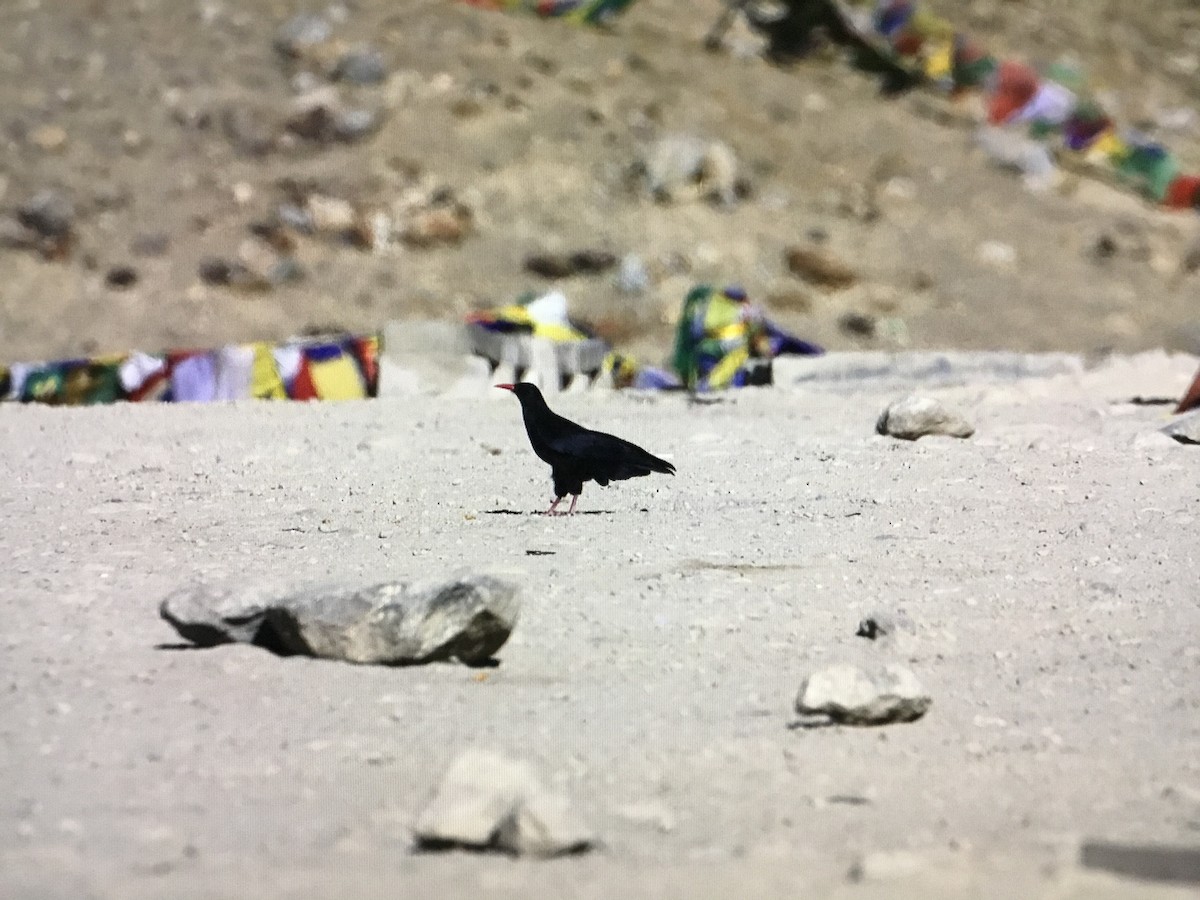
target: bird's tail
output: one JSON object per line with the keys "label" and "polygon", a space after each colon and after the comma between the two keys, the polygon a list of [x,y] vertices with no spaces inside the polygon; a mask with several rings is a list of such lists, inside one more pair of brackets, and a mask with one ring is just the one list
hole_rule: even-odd
{"label": "bird's tail", "polygon": [[651,471],[666,474],[674,475],[676,471],[673,464],[655,456],[647,452],[643,451],[646,455],[642,461]]}

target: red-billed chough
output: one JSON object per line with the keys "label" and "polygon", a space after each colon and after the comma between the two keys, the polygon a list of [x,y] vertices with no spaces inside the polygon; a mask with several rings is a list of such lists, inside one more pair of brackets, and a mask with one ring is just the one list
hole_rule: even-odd
{"label": "red-billed chough", "polygon": [[555,498],[546,514],[554,514],[559,503],[568,494],[573,495],[567,514],[573,513],[584,482],[592,480],[604,487],[610,482],[648,475],[652,472],[675,474],[675,466],[616,436],[587,429],[554,413],[547,405],[538,387],[532,383],[522,382],[515,384],[500,384],[495,386],[513,392],[520,402],[526,431],[536,455],[551,466]]}

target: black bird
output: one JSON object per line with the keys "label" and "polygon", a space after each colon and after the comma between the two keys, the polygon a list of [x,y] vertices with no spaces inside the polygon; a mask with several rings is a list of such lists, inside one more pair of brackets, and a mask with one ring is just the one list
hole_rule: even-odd
{"label": "black bird", "polygon": [[515,384],[499,384],[495,387],[513,392],[520,402],[526,431],[536,455],[551,466],[555,498],[546,514],[553,515],[562,499],[569,494],[573,496],[567,514],[573,513],[584,482],[592,480],[604,487],[610,482],[648,475],[653,472],[675,474],[675,466],[631,443],[615,436],[585,428],[554,413],[548,406],[538,387],[532,383],[522,382]]}

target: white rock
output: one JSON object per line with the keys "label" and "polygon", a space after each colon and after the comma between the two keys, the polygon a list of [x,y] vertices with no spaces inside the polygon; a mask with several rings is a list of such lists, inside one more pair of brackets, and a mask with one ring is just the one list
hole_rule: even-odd
{"label": "white rock", "polygon": [[318,194],[313,194],[308,197],[305,205],[310,216],[315,230],[320,233],[331,234],[340,234],[350,229],[355,223],[355,211],[351,203],[342,199]]}
{"label": "white rock", "polygon": [[810,675],[801,686],[795,705],[796,712],[805,716],[826,716],[834,723],[869,725],[914,721],[925,714],[932,702],[914,674],[903,666],[889,665],[873,676],[853,665],[834,665]]}
{"label": "white rock", "polygon": [[495,752],[472,749],[461,754],[450,766],[430,803],[419,817],[415,830],[418,844],[428,849],[448,849],[456,846],[505,851],[520,855],[547,857],[586,850],[596,841],[592,832],[573,815],[565,797],[545,789],[527,764],[508,759]]}
{"label": "white rock", "polygon": [[1200,411],[1183,415],[1175,419],[1162,429],[1162,433],[1178,442],[1188,444],[1200,444]]}
{"label": "white rock", "polygon": [[516,809],[530,790],[536,788],[536,777],[526,765],[508,760],[496,753],[478,750],[468,750],[455,759],[444,776],[432,800],[422,813],[416,825],[416,835],[420,841],[428,843],[443,843],[482,847],[492,844],[502,823],[515,815]]}
{"label": "white rock", "polygon": [[880,416],[876,424],[877,433],[912,441],[927,435],[944,435],[961,438],[970,437],[974,432],[974,427],[958,414],[948,409],[935,399],[911,395],[889,405]]}
{"label": "white rock", "polygon": [[1017,262],[1017,252],[1012,246],[999,241],[989,240],[981,243],[977,249],[977,258],[983,263],[998,267],[1009,267]]}

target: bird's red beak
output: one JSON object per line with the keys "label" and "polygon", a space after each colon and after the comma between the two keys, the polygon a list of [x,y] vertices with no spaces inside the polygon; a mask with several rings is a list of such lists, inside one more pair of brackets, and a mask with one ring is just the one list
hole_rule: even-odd
{"label": "bird's red beak", "polygon": [[494,387],[511,391],[515,391],[515,385],[510,383],[495,384]]}

